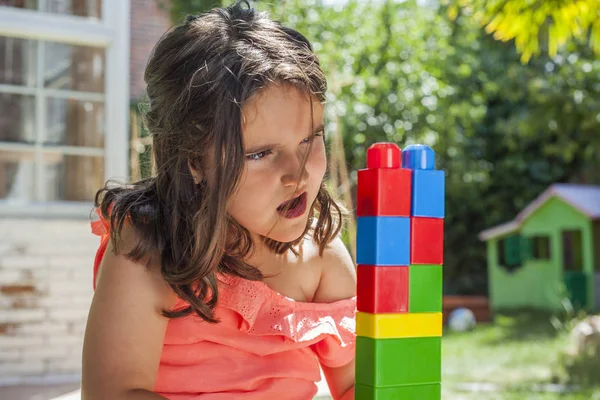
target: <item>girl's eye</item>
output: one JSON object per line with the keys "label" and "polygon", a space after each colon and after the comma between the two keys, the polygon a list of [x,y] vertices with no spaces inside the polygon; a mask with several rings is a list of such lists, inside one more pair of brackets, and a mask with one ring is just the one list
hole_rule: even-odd
{"label": "girl's eye", "polygon": [[314,140],[315,137],[319,137],[323,136],[324,132],[324,130],[321,130],[306,138],[301,142],[303,143],[307,143],[313,140]]}
{"label": "girl's eye", "polygon": [[[265,157],[272,153],[272,150],[267,150],[263,151],[246,155],[246,159],[248,160],[257,161],[261,160]],[[316,137],[320,137],[324,135],[324,130],[320,130],[314,134],[302,140],[302,144],[311,142]]]}
{"label": "girl's eye", "polygon": [[267,150],[256,153],[254,153],[246,155],[246,159],[251,160],[261,160],[271,152],[270,150]]}

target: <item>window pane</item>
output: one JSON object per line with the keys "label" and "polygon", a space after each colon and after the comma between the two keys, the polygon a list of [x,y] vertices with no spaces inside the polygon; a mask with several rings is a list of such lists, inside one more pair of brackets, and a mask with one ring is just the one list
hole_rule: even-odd
{"label": "window pane", "polygon": [[[51,13],[64,14],[88,17],[101,17],[101,12],[102,0],[47,0],[41,4],[39,0],[0,0],[0,6],[5,6],[37,10]],[[42,10],[39,8],[45,3]]]}
{"label": "window pane", "polygon": [[547,236],[536,236],[532,238],[533,248],[533,258],[537,260],[550,260],[550,238]]}
{"label": "window pane", "polygon": [[62,89],[91,92],[104,92],[104,82],[105,50],[101,48],[73,45],[63,43],[51,42],[44,42],[44,84],[45,88]]}
{"label": "window pane", "polygon": [[102,148],[104,144],[104,135],[103,137],[105,116],[103,104],[94,102],[52,98],[47,98],[47,134],[46,143],[74,146],[98,147]]}
{"label": "window pane", "polygon": [[38,5],[38,0],[0,0],[0,6],[5,6],[18,8],[31,9],[37,10],[39,6]]}
{"label": "window pane", "polygon": [[12,152],[0,150],[0,199],[11,201],[31,201],[34,197],[34,152]]}
{"label": "window pane", "polygon": [[46,0],[46,8],[41,11],[53,13],[65,14],[88,17],[94,17],[101,18],[101,12],[102,0]]}
{"label": "window pane", "polygon": [[89,201],[93,200],[96,191],[102,187],[104,183],[104,157],[77,156],[47,153],[44,156],[45,163],[43,180],[45,184],[45,196],[44,201]]}
{"label": "window pane", "polygon": [[5,84],[27,86],[32,87],[36,87],[36,78],[37,42],[32,40],[0,36],[0,84]]}
{"label": "window pane", "polygon": [[504,239],[499,239],[497,242],[497,262],[499,266],[504,266],[506,265],[505,252],[505,243]]}
{"label": "window pane", "polygon": [[[103,93],[105,84],[105,49],[101,48],[68,44],[55,42],[43,42],[44,50],[44,84],[46,88],[71,90]],[[31,87],[36,87],[37,49],[38,41],[25,39],[0,36],[0,84],[7,84]]]}
{"label": "window pane", "polygon": [[36,138],[35,131],[35,100],[33,96],[13,94],[0,93],[0,141],[34,143]]}

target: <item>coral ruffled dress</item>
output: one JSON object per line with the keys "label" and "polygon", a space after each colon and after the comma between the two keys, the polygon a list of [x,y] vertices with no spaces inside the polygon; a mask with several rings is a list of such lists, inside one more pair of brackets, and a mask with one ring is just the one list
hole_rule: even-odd
{"label": "coral ruffled dress", "polygon": [[[155,391],[171,400],[189,400],[193,399],[212,400],[308,400],[313,398],[317,391],[316,382],[320,380],[319,362],[330,367],[344,366],[354,358],[355,346],[355,320],[356,298],[348,299],[332,303],[313,303],[297,302],[274,291],[262,282],[250,281],[235,277],[220,276],[219,299],[214,315],[222,322],[215,324],[206,323],[194,314],[169,321],[159,367]],[[94,268],[94,281],[109,239],[107,222],[102,219],[92,223],[92,231],[101,237],[101,243],[96,256]],[[186,307],[181,299],[175,307]]]}

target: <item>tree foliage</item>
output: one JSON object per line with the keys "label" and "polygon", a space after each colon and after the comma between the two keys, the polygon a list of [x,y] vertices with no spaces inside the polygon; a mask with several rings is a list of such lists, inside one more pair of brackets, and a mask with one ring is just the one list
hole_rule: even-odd
{"label": "tree foliage", "polygon": [[195,14],[212,9],[214,7],[222,6],[225,2],[221,0],[154,0],[163,8],[169,10],[171,20],[175,23],[180,22],[187,14]]}
{"label": "tree foliage", "polygon": [[455,17],[459,12],[460,7],[465,12],[472,15],[485,26],[486,32],[494,34],[494,38],[504,41],[514,40],[517,48],[522,55],[521,60],[526,63],[534,56],[540,55],[542,51],[546,52],[552,57],[556,56],[560,47],[572,40],[582,41],[589,40],[589,44],[596,53],[600,55],[600,1],[596,0],[443,0],[447,4],[451,4],[448,9],[450,17]]}
{"label": "tree foliage", "polygon": [[596,155],[600,150],[600,136],[597,129],[600,118],[600,62],[588,45],[579,41],[569,41],[559,48],[555,56],[541,54],[524,65],[514,45],[496,40],[482,29],[479,20],[466,11],[451,15],[450,5],[437,8],[420,7],[412,0],[401,3],[394,1],[349,1],[346,5],[326,6],[319,0],[288,0],[280,3],[256,2],[256,7],[270,12],[276,18],[304,33],[313,43],[330,83],[327,111],[329,132],[340,129],[346,154],[346,161],[353,171],[364,168],[366,148],[372,143],[382,141],[397,142],[401,147],[417,142],[430,144],[437,153],[439,167],[447,172],[445,281],[447,292],[481,293],[486,291],[486,261],[484,244],[478,241],[477,234],[484,229],[511,219],[549,185],[555,182],[577,182],[600,183],[600,165]]}

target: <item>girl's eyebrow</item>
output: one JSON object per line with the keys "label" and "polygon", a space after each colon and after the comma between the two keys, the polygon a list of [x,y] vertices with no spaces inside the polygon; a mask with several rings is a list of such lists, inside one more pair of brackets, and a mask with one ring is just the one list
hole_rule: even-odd
{"label": "girl's eyebrow", "polygon": [[[245,150],[247,154],[251,154],[256,153],[267,150],[268,149],[272,149],[277,147],[281,145],[278,143],[269,143],[267,144],[261,144],[253,146],[252,147]],[[313,130],[313,134],[316,134],[323,130],[324,130],[324,125],[325,124],[321,123]]]}
{"label": "girl's eyebrow", "polygon": [[325,128],[323,123],[320,124],[314,129],[313,134],[315,134],[321,131]]}

